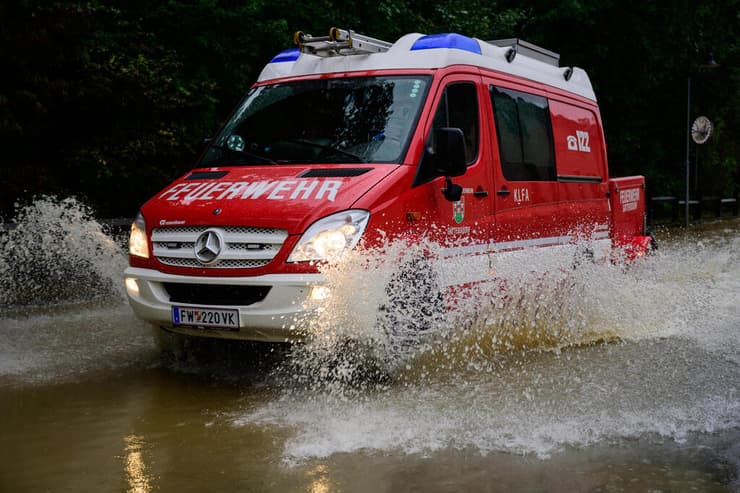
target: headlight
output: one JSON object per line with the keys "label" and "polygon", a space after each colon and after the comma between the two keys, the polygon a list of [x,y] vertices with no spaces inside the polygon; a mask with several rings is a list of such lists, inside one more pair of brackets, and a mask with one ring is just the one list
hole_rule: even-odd
{"label": "headlight", "polygon": [[140,293],[140,289],[136,278],[126,277],[124,283],[128,293],[133,297],[138,297]]}
{"label": "headlight", "polygon": [[355,247],[364,232],[366,226],[370,216],[369,211],[359,210],[348,210],[325,217],[316,222],[304,233],[288,258],[288,262],[301,262],[310,261],[333,260],[344,252]]}
{"label": "headlight", "polygon": [[144,217],[140,211],[136,217],[131,227],[129,242],[129,251],[130,255],[145,258],[149,258],[148,240],[146,234],[146,226]]}

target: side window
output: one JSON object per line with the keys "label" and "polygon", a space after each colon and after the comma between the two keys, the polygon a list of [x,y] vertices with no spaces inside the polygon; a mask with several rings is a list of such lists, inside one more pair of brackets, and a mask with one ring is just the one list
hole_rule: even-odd
{"label": "side window", "polygon": [[449,127],[462,129],[466,146],[466,162],[469,166],[476,160],[478,153],[478,145],[480,132],[479,125],[477,91],[474,83],[466,82],[456,82],[446,86],[438,105],[426,143],[427,152],[424,153],[413,186],[429,181],[437,176],[434,164],[434,155],[428,151],[434,148],[436,131],[441,128]]}
{"label": "side window", "polygon": [[472,164],[476,159],[478,151],[478,138],[479,134],[478,121],[478,105],[476,87],[473,83],[453,83],[446,87],[434,117],[430,138],[433,139],[434,134],[437,129],[445,127],[460,128],[463,132],[466,145],[466,161],[468,165]]}
{"label": "side window", "polygon": [[543,97],[491,86],[490,91],[499,146],[502,169],[505,179],[513,181],[545,181],[556,180],[556,174],[552,128],[547,99]]}

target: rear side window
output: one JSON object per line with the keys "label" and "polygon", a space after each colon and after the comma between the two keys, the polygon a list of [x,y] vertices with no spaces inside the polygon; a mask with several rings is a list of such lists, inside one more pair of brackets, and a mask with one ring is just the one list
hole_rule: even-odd
{"label": "rear side window", "polygon": [[491,86],[490,90],[500,154],[503,175],[509,181],[556,181],[556,175],[552,128],[547,99],[542,97],[508,89]]}

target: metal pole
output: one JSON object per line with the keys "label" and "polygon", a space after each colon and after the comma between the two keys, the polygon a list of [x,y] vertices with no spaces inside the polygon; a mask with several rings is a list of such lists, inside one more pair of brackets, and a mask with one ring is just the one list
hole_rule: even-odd
{"label": "metal pole", "polygon": [[690,115],[691,93],[691,81],[689,76],[687,79],[687,118],[686,141],[686,154],[685,171],[686,175],[685,180],[685,227],[689,227],[690,208],[689,204],[690,194],[690,166],[689,157],[690,135],[691,131],[690,128]]}

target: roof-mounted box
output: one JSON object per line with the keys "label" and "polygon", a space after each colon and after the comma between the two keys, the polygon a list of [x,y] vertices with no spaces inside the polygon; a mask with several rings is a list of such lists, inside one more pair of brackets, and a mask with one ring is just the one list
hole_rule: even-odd
{"label": "roof-mounted box", "polygon": [[516,54],[520,54],[543,62],[559,68],[559,54],[525,41],[518,38],[507,38],[509,39],[492,40],[487,42],[494,45],[505,48],[512,48]]}

